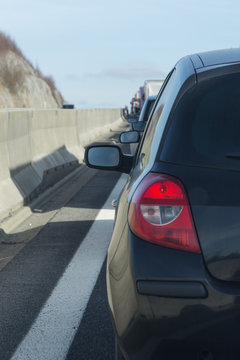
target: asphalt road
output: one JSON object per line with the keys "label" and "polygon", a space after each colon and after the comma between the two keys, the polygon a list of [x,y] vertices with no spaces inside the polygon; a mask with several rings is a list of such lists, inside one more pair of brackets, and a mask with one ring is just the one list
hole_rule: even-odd
{"label": "asphalt road", "polygon": [[[71,179],[53,193],[33,210],[33,214],[15,229],[13,234],[1,234],[0,259],[4,261],[0,273],[0,360],[25,360],[96,359],[114,359],[114,336],[106,296],[105,273],[105,265],[106,249],[112,227],[114,210],[109,206],[109,200],[103,211],[99,212],[120,177],[119,173],[92,170],[82,166]],[[90,232],[90,250],[83,243]],[[88,283],[92,284],[89,290],[83,290]],[[61,285],[61,278],[68,277],[65,283]],[[89,231],[95,223],[97,227],[93,232]],[[94,276],[90,273],[94,267]],[[68,274],[69,266],[72,273]],[[60,284],[62,290],[58,290]],[[83,303],[79,300],[83,297]]]}

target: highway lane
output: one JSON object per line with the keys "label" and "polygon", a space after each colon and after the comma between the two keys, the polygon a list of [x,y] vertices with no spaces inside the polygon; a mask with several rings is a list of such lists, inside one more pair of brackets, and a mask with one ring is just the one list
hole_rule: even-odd
{"label": "highway lane", "polygon": [[[64,359],[113,359],[114,349],[113,331],[106,299],[104,265],[107,243],[110,237],[110,231],[105,224],[112,226],[113,210],[110,206],[110,198],[102,213],[100,211],[113,188],[118,183],[120,174],[115,172],[103,172],[84,168],[49,197],[40,203],[34,214],[18,227],[12,235],[5,235],[5,244],[9,241],[10,245],[4,244],[4,255],[7,247],[10,261],[3,266],[0,272],[0,360],[43,359],[51,360]],[[91,233],[93,228],[90,245],[91,251],[84,245],[87,234]],[[121,183],[112,196],[117,196],[124,182],[123,178]],[[59,291],[59,285],[67,272],[64,286]],[[100,235],[103,229],[108,231],[107,239]],[[93,254],[93,259],[89,258],[81,265],[81,259],[85,259],[89,254]],[[88,282],[91,286],[87,293],[82,290]],[[91,270],[95,266],[94,276],[91,280]],[[64,345],[63,338],[68,338],[67,346]],[[83,302],[79,301],[80,296],[84,298]],[[73,322],[67,322],[72,316]],[[81,183],[82,177],[86,181]],[[98,235],[102,242],[98,242]],[[97,224],[97,229],[92,225]],[[72,272],[68,272],[69,267]]]}

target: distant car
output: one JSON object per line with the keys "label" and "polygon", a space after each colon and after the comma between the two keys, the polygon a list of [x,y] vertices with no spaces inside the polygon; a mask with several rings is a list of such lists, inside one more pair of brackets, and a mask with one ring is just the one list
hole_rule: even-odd
{"label": "distant car", "polygon": [[141,140],[136,157],[122,154],[117,146],[107,146],[89,147],[86,151],[86,162],[91,167],[121,171],[131,174],[121,194],[116,212],[115,224],[107,258],[107,285],[108,299],[116,334],[116,359],[164,359],[200,359],[240,359],[240,100],[240,48],[198,54],[181,59],[170,73],[162,86],[156,105]]}
{"label": "distant car", "polygon": [[62,107],[62,109],[74,109],[74,104],[63,104]]}
{"label": "distant car", "polygon": [[143,132],[146,124],[153,108],[157,96],[149,96],[145,101],[143,106],[141,110],[139,118],[135,119],[130,118],[128,122],[132,123],[132,129],[136,131]]}
{"label": "distant car", "polygon": [[[121,133],[119,137],[120,143],[127,143],[131,144],[130,147],[130,153],[135,154],[136,151],[138,147],[137,143],[138,143],[141,137],[142,132],[144,131],[145,127],[150,115],[155,103],[157,96],[149,96],[145,101],[139,117],[140,118],[129,118],[128,120],[132,125],[132,130],[134,131],[129,131]],[[134,133],[137,131],[139,134]]]}

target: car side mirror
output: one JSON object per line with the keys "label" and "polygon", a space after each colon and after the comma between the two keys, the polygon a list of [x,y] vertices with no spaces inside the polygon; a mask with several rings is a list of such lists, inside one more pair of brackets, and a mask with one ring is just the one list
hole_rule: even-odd
{"label": "car side mirror", "polygon": [[96,166],[105,167],[113,169],[119,166],[120,160],[120,152],[118,148],[112,148],[108,146],[101,146],[97,147],[95,146],[88,149],[88,161],[90,165]]}
{"label": "car side mirror", "polygon": [[129,173],[133,165],[134,156],[125,154],[123,154],[118,146],[114,145],[94,145],[86,147],[85,153],[84,160],[87,166],[92,168],[104,170],[112,170],[119,171],[125,173]]}
{"label": "car side mirror", "polygon": [[124,144],[135,143],[139,142],[140,136],[139,137],[139,132],[135,131],[130,131],[126,132],[123,132],[121,133],[119,138],[120,142]]}
{"label": "car side mirror", "polygon": [[139,132],[143,132],[145,128],[146,123],[144,122],[135,122],[137,123],[132,123],[132,129],[135,131]]}

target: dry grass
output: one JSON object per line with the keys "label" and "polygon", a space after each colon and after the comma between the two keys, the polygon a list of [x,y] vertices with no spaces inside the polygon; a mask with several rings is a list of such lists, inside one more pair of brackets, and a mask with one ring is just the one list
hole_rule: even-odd
{"label": "dry grass", "polygon": [[9,89],[10,93],[15,94],[16,94],[18,90],[21,86],[23,84],[25,75],[21,67],[15,66],[17,67],[11,68],[13,67],[10,68],[8,64],[5,64],[0,67],[0,75],[1,81],[4,86]]}
{"label": "dry grass", "polygon": [[[10,67],[7,63],[3,63],[0,68],[0,75],[1,81],[4,86],[9,89],[10,93],[15,94],[17,93],[18,87],[20,87],[24,80],[24,73],[20,66]],[[7,51],[11,51],[22,58],[27,61],[21,51],[13,40],[7,35],[2,32],[0,32],[0,53],[6,53]]]}
{"label": "dry grass", "polygon": [[23,58],[25,58],[24,57],[21,51],[16,44],[11,38],[11,37],[2,32],[0,32],[0,52],[5,52],[9,50],[13,51],[14,53]]}
{"label": "dry grass", "polygon": [[[36,76],[40,78],[46,82],[50,88],[51,92],[57,103],[59,103],[59,99],[57,99],[56,92],[58,92],[56,88],[54,80],[51,76],[44,76],[38,67],[34,68],[30,61],[26,59],[22,52],[11,37],[0,31],[0,54],[8,52],[6,51],[11,51],[23,59],[31,66],[34,71]],[[26,75],[20,66],[11,67],[5,64],[0,67],[0,79],[4,86],[7,87],[12,94],[16,94],[19,88],[23,84],[25,76]],[[59,93],[62,103],[64,102],[63,96]]]}
{"label": "dry grass", "polygon": [[[50,88],[52,95],[55,99],[58,104],[58,100],[56,96],[56,89],[55,82],[52,76],[44,76],[43,78],[46,82]],[[61,105],[64,103],[64,100],[61,94],[59,93],[62,104]]]}

